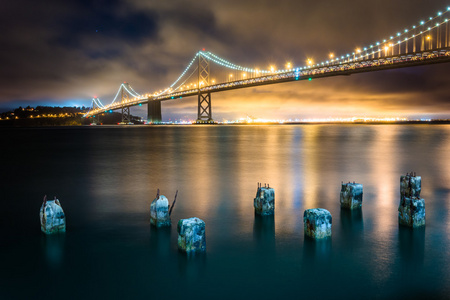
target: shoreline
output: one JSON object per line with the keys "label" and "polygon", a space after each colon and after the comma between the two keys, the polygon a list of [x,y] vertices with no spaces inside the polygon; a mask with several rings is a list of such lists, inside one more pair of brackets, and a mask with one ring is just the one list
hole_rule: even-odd
{"label": "shoreline", "polygon": [[279,126],[288,125],[445,125],[450,124],[450,120],[432,120],[430,121],[405,121],[383,122],[286,122],[280,123],[276,122],[258,123],[225,123],[203,124],[198,124],[194,123],[190,124],[170,123],[158,124],[134,124],[130,125],[116,124],[103,124],[99,125],[81,124],[18,124],[16,125],[9,122],[0,122],[0,128],[36,128],[40,127],[44,128],[53,127],[90,127],[105,126],[109,127],[138,126],[196,126],[200,125],[215,126],[248,126],[281,125]]}

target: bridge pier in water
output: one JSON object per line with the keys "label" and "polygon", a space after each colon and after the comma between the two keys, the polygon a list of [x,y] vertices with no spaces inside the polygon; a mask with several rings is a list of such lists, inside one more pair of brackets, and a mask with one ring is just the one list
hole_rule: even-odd
{"label": "bridge pier in water", "polygon": [[161,105],[161,101],[152,100],[148,100],[148,116],[147,120],[149,124],[159,124],[162,122]]}

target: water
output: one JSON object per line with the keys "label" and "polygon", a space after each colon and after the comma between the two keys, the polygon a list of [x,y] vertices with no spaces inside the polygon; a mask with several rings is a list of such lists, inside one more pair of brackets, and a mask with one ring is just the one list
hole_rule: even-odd
{"label": "water", "polygon": [[[398,125],[285,125],[281,126],[88,127],[60,128],[0,129],[3,142],[0,149],[2,206],[0,219],[1,245],[0,299],[61,298],[152,298],[161,299],[178,298],[213,299],[246,298],[269,299],[284,297],[315,299],[335,298],[410,299],[450,298],[450,151],[450,126]],[[426,200],[427,228],[412,230],[398,226],[399,176],[413,170],[422,176],[422,197]],[[176,220],[195,216],[206,221],[207,254],[189,258],[177,251]],[[38,214],[44,193],[59,198],[67,216],[67,234],[46,237],[40,231]],[[315,207],[327,208],[333,215],[332,239],[316,243],[303,236],[303,210]],[[172,216],[173,226],[167,230],[155,230],[149,226],[149,206],[158,189],[172,201],[177,188],[180,192]],[[364,185],[363,209],[359,214],[340,210],[339,195],[341,181],[357,181]],[[253,200],[258,182],[268,183],[275,188],[276,200],[275,217],[256,217],[253,211]]]}

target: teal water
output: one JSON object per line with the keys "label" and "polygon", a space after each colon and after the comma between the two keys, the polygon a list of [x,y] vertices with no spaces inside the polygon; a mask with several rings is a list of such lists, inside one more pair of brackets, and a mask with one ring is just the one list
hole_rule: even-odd
{"label": "teal water", "polygon": [[[0,129],[3,142],[0,147],[1,179],[0,299],[126,299],[231,299],[271,299],[283,297],[313,299],[450,299],[450,125],[283,125],[279,126],[159,126],[44,128],[20,128]],[[426,203],[426,228],[412,230],[398,226],[399,176],[412,170],[422,177],[422,196]],[[206,221],[207,254],[188,258],[177,250],[176,221],[194,216]],[[48,237],[40,233],[39,210],[44,194],[58,197],[66,213],[67,233]],[[303,232],[303,210],[317,207],[328,209],[333,216],[332,239],[321,242],[305,239]],[[149,208],[158,188],[171,202],[178,188],[178,199],[172,215],[173,226],[166,230],[156,230],[149,225]],[[340,181],[355,181],[364,184],[363,209],[359,212],[341,211],[339,201]],[[253,206],[258,181],[275,187],[275,216],[262,218],[254,215]]]}

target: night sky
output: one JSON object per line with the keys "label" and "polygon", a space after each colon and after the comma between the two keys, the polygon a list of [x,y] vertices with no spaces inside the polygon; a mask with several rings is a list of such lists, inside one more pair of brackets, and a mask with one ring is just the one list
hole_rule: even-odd
{"label": "night sky", "polygon": [[[388,37],[446,9],[450,2],[438,0],[430,1],[417,0],[405,1],[380,0],[308,1],[303,0],[253,1],[246,0],[146,1],[133,0],[121,1],[17,1],[3,1],[0,11],[0,49],[1,53],[0,110],[24,106],[50,105],[89,106],[93,96],[97,96],[106,104],[111,102],[120,84],[127,80],[138,93],[149,93],[168,87],[186,67],[197,51],[203,48],[240,65],[265,69],[271,64],[280,68],[290,61],[296,66],[304,65],[308,57],[318,61],[326,60],[330,52],[342,55]],[[214,120],[235,119],[249,115],[260,118],[297,118],[362,116],[377,117],[384,116],[450,118],[450,63],[427,66],[289,83],[212,94]],[[183,100],[163,102],[163,119],[196,119],[197,99],[192,97]],[[133,108],[132,114],[146,116],[146,108]]]}

